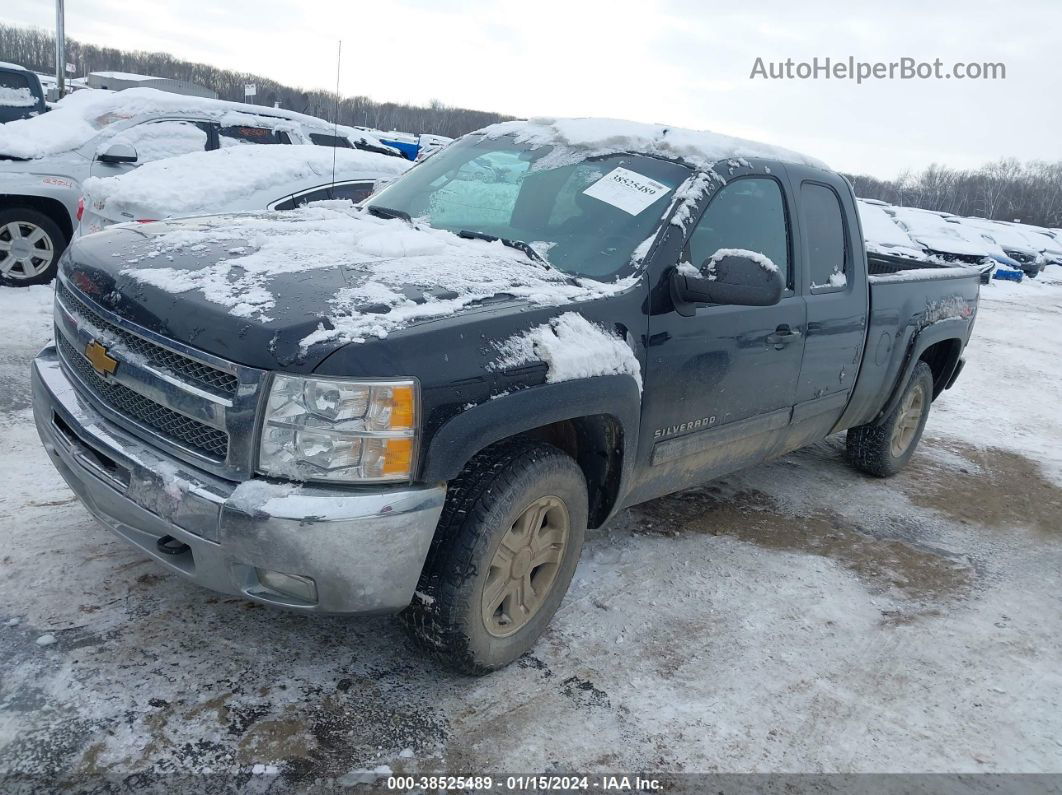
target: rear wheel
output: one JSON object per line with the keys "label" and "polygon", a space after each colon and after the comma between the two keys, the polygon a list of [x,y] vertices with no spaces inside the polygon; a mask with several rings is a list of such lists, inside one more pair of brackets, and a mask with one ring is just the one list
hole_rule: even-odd
{"label": "rear wheel", "polygon": [[863,425],[848,430],[846,440],[846,451],[849,462],[859,470],[880,477],[889,477],[900,471],[912,457],[927,421],[933,394],[933,375],[927,363],[919,361],[898,404],[886,419],[878,425]]}
{"label": "rear wheel", "polygon": [[587,492],[582,472],[572,458],[551,445],[521,438],[496,445],[477,455],[449,488],[446,506],[413,603],[402,616],[415,639],[439,660],[463,673],[482,674],[503,667],[531,648],[547,626],[564,597],[579,558],[587,519]]}
{"label": "rear wheel", "polygon": [[58,225],[46,215],[36,210],[24,208],[16,208],[0,211],[0,283],[10,286],[24,286],[49,283],[56,274],[59,258],[67,244],[67,238]]}

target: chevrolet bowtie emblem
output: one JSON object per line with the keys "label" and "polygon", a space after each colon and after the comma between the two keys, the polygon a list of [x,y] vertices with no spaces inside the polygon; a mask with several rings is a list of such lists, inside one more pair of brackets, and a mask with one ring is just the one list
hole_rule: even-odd
{"label": "chevrolet bowtie emblem", "polygon": [[114,374],[118,366],[118,361],[109,355],[106,347],[101,344],[96,340],[92,340],[85,348],[85,355],[89,362],[97,373],[104,377]]}

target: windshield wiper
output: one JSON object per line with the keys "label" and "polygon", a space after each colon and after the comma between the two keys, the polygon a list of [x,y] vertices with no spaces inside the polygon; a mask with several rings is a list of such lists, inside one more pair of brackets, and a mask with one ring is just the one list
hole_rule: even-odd
{"label": "windshield wiper", "polygon": [[491,242],[499,241],[506,246],[520,251],[524,253],[531,259],[541,264],[547,268],[551,268],[550,263],[529,244],[521,240],[509,239],[498,236],[485,233],[467,230],[461,230],[457,232],[459,237],[470,239],[476,239]]}
{"label": "windshield wiper", "polygon": [[380,218],[389,219],[398,218],[407,221],[412,221],[410,214],[404,211],[375,205],[369,205],[367,209],[370,214]]}

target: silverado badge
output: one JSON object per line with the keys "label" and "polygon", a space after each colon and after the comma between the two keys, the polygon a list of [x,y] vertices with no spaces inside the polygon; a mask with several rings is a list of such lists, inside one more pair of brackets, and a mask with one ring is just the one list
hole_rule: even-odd
{"label": "silverado badge", "polygon": [[97,373],[104,377],[114,374],[118,366],[118,361],[109,355],[106,347],[97,341],[93,340],[85,347],[85,355],[89,362]]}

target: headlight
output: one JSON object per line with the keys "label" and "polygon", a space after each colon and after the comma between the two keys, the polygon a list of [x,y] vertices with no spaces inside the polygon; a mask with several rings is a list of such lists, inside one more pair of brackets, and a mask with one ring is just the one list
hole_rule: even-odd
{"label": "headlight", "polygon": [[267,404],[259,455],[259,471],[264,474],[299,480],[358,482],[409,480],[412,476],[417,416],[417,392],[415,382],[409,380],[372,382],[313,377],[306,378],[277,374],[274,379]]}

